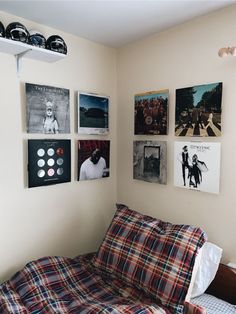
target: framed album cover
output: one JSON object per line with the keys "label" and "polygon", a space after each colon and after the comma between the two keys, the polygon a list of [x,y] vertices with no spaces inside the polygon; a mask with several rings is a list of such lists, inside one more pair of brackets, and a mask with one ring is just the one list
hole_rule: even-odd
{"label": "framed album cover", "polygon": [[175,121],[175,136],[187,136],[191,137],[195,136],[204,137],[216,137],[221,136],[221,125],[222,97],[222,82],[216,83],[201,85],[178,89],[176,91],[176,98]]}
{"label": "framed album cover", "polygon": [[109,177],[110,173],[110,141],[106,140],[79,140],[78,143],[78,181],[85,180],[102,179],[100,178]]}
{"label": "framed album cover", "polygon": [[54,134],[63,133],[65,134],[70,133],[70,112],[69,93],[68,89],[54,87],[50,86],[27,83],[25,83],[26,100],[27,112],[27,132],[30,133]]}
{"label": "framed album cover", "polygon": [[167,141],[134,141],[133,146],[133,178],[139,180],[140,180],[162,184],[167,184]]}
{"label": "framed album cover", "polygon": [[108,134],[109,128],[109,97],[95,94],[78,92],[78,133],[83,134]]}
{"label": "framed album cover", "polygon": [[174,185],[179,187],[217,194],[219,193],[220,177],[220,158],[221,144],[216,142],[212,143],[208,142],[182,142],[177,141],[179,142],[175,142],[174,163]]}
{"label": "framed album cover", "polygon": [[135,122],[134,131],[135,135],[168,135],[168,104],[169,90],[161,90],[159,91],[154,91],[140,94],[136,94],[134,98],[135,108]]}
{"label": "framed album cover", "polygon": [[62,183],[71,181],[71,144],[70,140],[53,140],[55,139],[41,140],[37,139],[35,140],[28,140],[28,187],[34,187]]}

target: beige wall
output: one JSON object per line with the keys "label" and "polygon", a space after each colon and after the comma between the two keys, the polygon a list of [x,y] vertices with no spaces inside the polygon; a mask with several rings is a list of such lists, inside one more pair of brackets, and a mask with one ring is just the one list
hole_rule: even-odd
{"label": "beige wall", "polygon": [[[0,122],[1,138],[0,163],[0,280],[4,280],[16,270],[30,260],[47,255],[59,255],[74,256],[80,253],[96,250],[102,238],[113,213],[116,199],[116,113],[117,109],[116,98],[116,50],[55,30],[0,12],[1,19],[5,26],[11,21],[21,21],[28,29],[35,28],[41,30],[47,37],[55,33],[61,35],[65,40],[68,46],[68,55],[64,60],[51,64],[33,60],[23,59],[20,78],[18,79],[16,73],[16,62],[14,56],[2,53],[0,55],[0,99],[1,109]],[[66,88],[70,89],[71,134],[61,135],[57,137],[71,139],[72,149],[72,182],[50,186],[28,189],[26,168],[27,160],[27,138],[45,138],[44,134],[26,134],[25,119],[24,82],[28,82]],[[76,132],[76,99],[75,94],[77,90],[104,94],[110,96],[110,132],[108,136],[79,136]],[[100,180],[77,182],[76,177],[77,168],[76,163],[76,143],[77,139],[111,139],[111,168],[110,177]]]}
{"label": "beige wall", "polygon": [[[236,45],[235,23],[236,19],[236,5],[210,15],[199,18],[164,32],[129,45],[118,51],[118,155],[118,201],[126,204],[133,208],[171,222],[186,223],[202,226],[208,234],[209,240],[224,248],[224,261],[236,261],[236,230],[235,226],[236,216],[236,190],[235,186],[236,170],[234,166],[234,161],[236,154],[236,96],[235,92],[236,76],[236,58],[230,57],[222,59],[217,56],[218,48]],[[217,82],[223,81],[223,89],[222,138],[207,138],[205,141],[222,142],[222,153],[220,191],[219,195],[181,189],[173,186],[173,158],[174,140],[186,140],[186,138],[175,138],[174,133],[175,89],[194,85]],[[169,136],[134,136],[134,94],[144,92],[169,88]],[[151,140],[166,140],[168,152],[168,181],[166,186],[132,179],[133,173],[133,140]]]}
{"label": "beige wall", "polygon": [[[220,47],[236,44],[235,28],[236,10],[235,6],[198,19],[129,45],[117,51],[65,33],[58,31],[0,12],[2,21],[5,25],[14,20],[21,21],[28,28],[38,28],[48,36],[56,32],[64,38],[68,45],[68,55],[64,60],[51,64],[33,60],[23,59],[20,79],[16,75],[16,64],[13,56],[1,53],[0,99],[2,108],[0,118],[1,141],[0,212],[0,280],[4,280],[28,261],[46,255],[59,255],[74,256],[80,253],[96,250],[113,214],[115,201],[123,202],[133,208],[165,220],[180,223],[189,223],[202,226],[209,235],[209,239],[224,248],[224,261],[236,261],[235,238],[236,205],[235,184],[236,170],[233,163],[236,151],[235,134],[235,123],[236,109],[235,104],[236,58],[219,59],[217,52]],[[174,121],[175,89],[187,86],[223,81],[223,134],[221,138],[213,138],[206,141],[222,142],[221,187],[219,195],[184,190],[173,186],[173,153],[174,141],[180,139],[174,137]],[[24,82],[57,86],[71,89],[71,134],[57,137],[72,139],[72,182],[53,186],[28,189],[26,168],[27,158],[26,139],[31,138],[43,138],[42,135],[27,134],[25,124]],[[92,136],[78,136],[76,132],[76,98],[74,93],[78,90],[105,94],[111,96],[110,117],[110,134],[103,138],[111,140],[111,178],[86,182],[76,182],[76,140],[81,139],[101,138]],[[148,90],[170,89],[169,136],[134,136],[134,94]],[[166,186],[132,180],[133,139],[166,140],[168,151],[168,181]],[[115,141],[118,136],[118,149]]]}

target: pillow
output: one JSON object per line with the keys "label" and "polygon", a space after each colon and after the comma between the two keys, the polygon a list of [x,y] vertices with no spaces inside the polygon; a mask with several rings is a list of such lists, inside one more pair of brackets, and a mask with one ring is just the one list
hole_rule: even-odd
{"label": "pillow", "polygon": [[202,253],[202,249],[206,242],[205,242],[201,248],[199,250],[196,257],[195,258],[194,266],[193,269],[191,279],[188,290],[185,301],[190,302],[190,300],[192,297],[192,293],[194,284],[197,274],[199,266],[200,266]]}
{"label": "pillow", "polygon": [[196,276],[194,280],[193,289],[192,288],[191,298],[194,298],[204,293],[214,278],[218,269],[222,255],[222,249],[213,243],[207,242],[202,246],[201,251],[200,263],[199,265]]}
{"label": "pillow", "polygon": [[162,221],[139,213],[130,209],[124,205],[117,205],[117,211],[113,219],[102,243],[94,259],[94,265],[98,270],[122,280],[126,283],[141,289],[149,296],[155,299],[171,309],[171,313],[181,313],[190,281],[196,254],[198,250],[206,240],[206,234],[199,228],[187,225],[177,225]]}

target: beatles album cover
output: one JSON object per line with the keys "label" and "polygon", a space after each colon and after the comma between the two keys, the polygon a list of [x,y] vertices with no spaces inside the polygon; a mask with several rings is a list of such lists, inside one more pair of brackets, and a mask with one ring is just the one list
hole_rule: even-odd
{"label": "beatles album cover", "polygon": [[133,146],[133,178],[136,179],[151,182],[163,184],[167,183],[167,141],[134,141]]}
{"label": "beatles album cover", "polygon": [[168,104],[169,90],[162,90],[160,91],[154,91],[140,94],[136,94],[134,99],[135,105],[135,135],[167,135],[168,131]]}
{"label": "beatles album cover", "polygon": [[78,181],[84,180],[101,179],[99,178],[109,177],[110,169],[109,171],[110,163],[110,141],[106,140],[79,140],[78,143]]}
{"label": "beatles album cover", "polygon": [[70,116],[69,93],[69,89],[60,88],[54,87],[49,86],[26,83],[25,86],[26,95],[27,115],[27,132],[30,133],[56,134],[61,133],[70,133]]}
{"label": "beatles album cover", "polygon": [[174,163],[174,185],[183,188],[197,190],[205,192],[214,193],[219,194],[220,176],[220,151],[221,145],[220,143],[200,142],[181,142],[177,141],[179,142],[175,142]]}
{"label": "beatles album cover", "polygon": [[109,97],[100,95],[78,92],[78,133],[83,134],[108,134],[109,128]]}
{"label": "beatles album cover", "polygon": [[216,137],[221,136],[221,118],[222,104],[221,106],[222,98],[222,83],[214,83],[210,84],[195,86],[186,88],[176,89],[176,101],[175,124],[175,136],[186,136],[193,137],[191,136],[208,137]]}
{"label": "beatles album cover", "polygon": [[44,140],[40,140],[28,140],[28,187],[34,187],[62,183],[71,181],[71,144],[70,140],[56,140],[52,139]]}

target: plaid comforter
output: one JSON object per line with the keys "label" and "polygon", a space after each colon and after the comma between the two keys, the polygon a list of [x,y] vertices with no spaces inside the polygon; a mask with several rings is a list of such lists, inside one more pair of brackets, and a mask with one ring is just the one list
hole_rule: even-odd
{"label": "plaid comforter", "polygon": [[[120,313],[135,314],[148,314],[152,313],[165,314],[171,314],[169,310],[155,303],[155,301],[147,297],[140,291],[129,286],[124,285],[121,281],[99,275],[91,264],[92,254],[87,254],[73,259],[62,257],[47,257],[28,263],[22,270],[18,272],[8,281],[0,285],[0,313],[23,314],[48,314],[55,313],[59,314],[72,313],[94,314],[103,313],[109,313],[116,314]],[[204,314],[205,312],[199,307],[187,304],[185,313],[192,314]]]}

